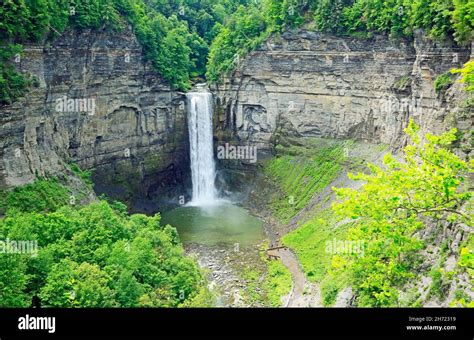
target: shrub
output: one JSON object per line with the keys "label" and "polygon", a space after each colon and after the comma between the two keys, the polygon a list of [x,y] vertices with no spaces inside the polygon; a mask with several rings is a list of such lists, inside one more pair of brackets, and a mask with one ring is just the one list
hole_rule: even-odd
{"label": "shrub", "polygon": [[436,92],[439,93],[446,91],[453,83],[453,82],[449,73],[445,73],[440,75],[435,79],[434,86]]}

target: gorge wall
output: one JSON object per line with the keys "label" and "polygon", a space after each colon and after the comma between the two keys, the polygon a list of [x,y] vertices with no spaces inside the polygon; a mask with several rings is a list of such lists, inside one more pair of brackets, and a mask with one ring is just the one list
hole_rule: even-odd
{"label": "gorge wall", "polygon": [[[69,30],[50,42],[26,46],[17,66],[23,71],[35,75],[37,86],[29,90],[25,97],[11,105],[0,107],[0,190],[31,182],[37,176],[62,173],[70,162],[77,163],[83,169],[92,169],[96,190],[129,202],[156,197],[166,200],[184,194],[189,185],[189,149],[185,95],[170,88],[143,58],[142,48],[129,28],[122,32]],[[461,106],[466,97],[462,84],[456,83],[440,94],[434,91],[434,82],[437,76],[465,63],[471,57],[471,47],[458,47],[451,43],[433,43],[419,31],[413,40],[391,40],[381,35],[366,40],[318,33],[302,28],[273,37],[242,60],[236,60],[236,70],[211,90],[215,93],[215,136],[218,142],[229,140],[258,146],[260,151],[271,150],[279,135],[353,138],[400,147],[404,141],[402,130],[411,116],[426,130],[437,132],[454,125],[465,131],[472,127],[472,112]],[[224,187],[229,180],[218,175],[218,180]],[[156,212],[156,207],[142,206],[143,210]],[[73,107],[67,105],[72,99]]]}
{"label": "gorge wall", "polygon": [[54,174],[63,172],[67,163],[75,162],[83,169],[92,169],[96,190],[128,200],[152,195],[184,182],[189,167],[188,152],[188,137],[184,94],[173,91],[143,59],[142,49],[131,30],[118,33],[99,31],[67,31],[50,43],[26,46],[17,68],[36,76],[37,86],[29,91],[25,97],[12,105],[0,107],[0,189],[31,182],[37,175]]}
{"label": "gorge wall", "polygon": [[[471,152],[472,108],[467,105],[467,94],[462,84],[456,81],[445,90],[436,93],[434,83],[439,75],[461,66],[472,57],[472,47],[460,47],[448,42],[438,43],[431,41],[421,32],[417,32],[413,40],[390,40],[382,35],[364,40],[318,33],[303,28],[273,37],[242,60],[235,59],[237,66],[234,72],[213,88],[216,95],[216,112],[215,121],[217,142],[257,146],[261,154],[259,160],[267,153],[272,153],[280,140],[283,146],[301,146],[308,149],[315,146],[304,146],[304,138],[281,138],[287,136],[361,139],[360,145],[348,150],[347,157],[377,164],[388,150],[372,145],[382,143],[397,151],[407,142],[403,130],[412,117],[425,132],[439,133],[456,126],[461,132],[457,151],[465,156]],[[241,162],[220,161],[221,176],[234,181],[233,188],[245,188],[245,183],[250,183],[249,207],[258,213],[265,210],[264,202],[278,210],[287,203],[292,187],[312,188],[310,177],[316,177],[318,186],[323,180],[319,175],[308,175],[304,167],[298,168],[298,155],[291,159],[295,169],[284,174],[293,176],[288,182],[291,189],[282,186],[272,191],[259,187],[257,180],[248,181],[250,171],[243,171],[249,164]],[[310,239],[314,244],[301,246],[301,256],[308,256],[308,248],[316,249],[313,235],[325,233],[323,223],[315,222],[315,216],[329,218],[323,213],[334,201],[333,187],[358,187],[346,175],[347,171],[358,172],[359,168],[343,161],[343,168],[325,188],[315,192],[304,206],[283,227],[276,231],[276,235],[284,235],[296,228],[310,227],[300,234],[293,245],[304,243],[303,239]],[[454,224],[427,221],[419,236],[429,245],[430,251],[423,254],[423,268],[432,268],[437,264],[447,272],[455,269],[460,248],[470,235],[469,227],[464,224]],[[421,306],[449,306],[457,291],[472,297],[472,287],[466,274],[457,275],[447,288],[443,299],[431,296],[432,279],[427,272],[422,272],[419,279],[410,283],[410,287],[404,287],[401,296],[408,302],[411,289],[419,294]],[[339,307],[351,306],[354,296],[351,286],[338,291],[335,305]],[[441,251],[443,242],[447,242],[446,259]],[[340,223],[331,226],[331,232],[340,227]],[[289,155],[298,154],[289,148]],[[308,194],[300,190],[300,196]]]}
{"label": "gorge wall", "polygon": [[376,36],[367,40],[329,35],[303,29],[297,29],[271,38],[265,44],[242,60],[236,59],[237,69],[219,85],[215,86],[217,114],[215,123],[221,140],[227,140],[236,136],[240,144],[252,144],[264,151],[270,149],[280,134],[335,138],[354,138],[376,143],[385,143],[397,148],[405,142],[402,132],[411,116],[425,131],[440,132],[448,126],[457,126],[464,131],[471,127],[471,113],[465,111],[461,104],[467,98],[460,83],[456,83],[443,93],[437,94],[434,89],[434,83],[437,76],[454,68],[461,67],[471,56],[471,47],[462,48],[451,43],[435,43],[425,38],[422,32],[416,32],[414,40],[393,41],[383,36]]}

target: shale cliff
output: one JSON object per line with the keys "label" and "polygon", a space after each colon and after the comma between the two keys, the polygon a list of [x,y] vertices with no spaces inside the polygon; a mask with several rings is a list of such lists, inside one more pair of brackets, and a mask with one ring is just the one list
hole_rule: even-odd
{"label": "shale cliff", "polygon": [[185,109],[185,97],[182,93],[174,92],[143,59],[142,49],[130,29],[118,33],[104,31],[67,31],[50,43],[26,46],[18,64],[18,68],[35,76],[37,86],[29,91],[25,97],[12,105],[0,107],[0,189],[31,182],[37,175],[62,173],[67,163],[75,162],[83,169],[92,169],[97,191],[130,200],[147,197],[183,182],[188,166],[188,142]]}
{"label": "shale cliff", "polygon": [[236,136],[240,143],[256,145],[262,150],[270,149],[280,134],[335,138],[352,138],[399,147],[403,142],[402,131],[411,117],[427,131],[437,132],[449,126],[457,126],[462,130],[467,130],[471,125],[471,113],[461,106],[466,97],[461,84],[455,83],[446,91],[437,94],[434,89],[434,83],[437,76],[461,65],[470,59],[471,47],[462,48],[452,43],[436,43],[424,38],[423,32],[417,32],[413,40],[391,40],[383,36],[376,36],[370,39],[360,39],[330,35],[302,29],[283,33],[268,40],[264,45],[241,60],[236,57],[237,69],[219,85],[215,87],[217,114],[215,123],[222,139],[231,139]]}

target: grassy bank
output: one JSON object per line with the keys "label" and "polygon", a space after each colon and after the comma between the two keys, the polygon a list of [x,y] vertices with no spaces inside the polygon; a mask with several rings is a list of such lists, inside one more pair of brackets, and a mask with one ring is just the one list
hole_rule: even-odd
{"label": "grassy bank", "polygon": [[348,152],[352,144],[352,141],[333,141],[322,139],[300,139],[297,145],[291,144],[288,146],[277,146],[278,155],[265,165],[265,174],[275,182],[280,191],[278,195],[274,197],[270,204],[270,208],[278,219],[283,223],[287,223],[302,209],[306,207],[311,198],[322,191],[340,174]]}
{"label": "grassy bank", "polygon": [[300,138],[296,140],[285,140],[281,145],[277,146],[277,156],[265,165],[265,173],[280,191],[272,198],[269,204],[269,208],[282,224],[288,224],[296,215],[300,214],[296,221],[298,227],[281,238],[282,244],[292,249],[296,254],[309,281],[320,284],[323,305],[330,306],[335,303],[338,292],[348,286],[348,273],[343,270],[337,270],[333,258],[337,250],[332,246],[348,238],[348,230],[354,223],[338,223],[330,206],[330,202],[334,197],[330,186],[337,178],[343,176],[348,171],[355,171],[363,169],[368,159],[372,159],[384,151],[386,146],[365,145],[349,140],[333,140],[317,138]]}

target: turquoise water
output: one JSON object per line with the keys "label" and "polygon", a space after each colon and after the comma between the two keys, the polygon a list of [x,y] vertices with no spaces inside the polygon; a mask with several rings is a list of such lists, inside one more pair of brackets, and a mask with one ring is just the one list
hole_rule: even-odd
{"label": "turquoise water", "polygon": [[180,207],[162,214],[162,225],[170,224],[177,229],[183,243],[197,243],[206,245],[229,244],[233,244],[238,243],[242,246],[256,244],[264,238],[262,223],[260,220],[248,214],[246,210],[229,203],[223,202],[216,205],[203,207],[191,206]]}

